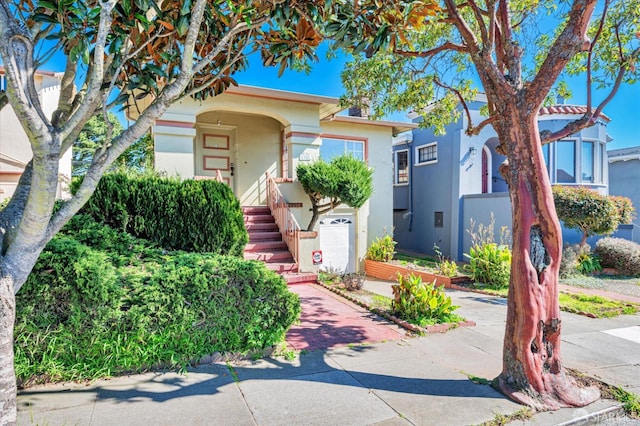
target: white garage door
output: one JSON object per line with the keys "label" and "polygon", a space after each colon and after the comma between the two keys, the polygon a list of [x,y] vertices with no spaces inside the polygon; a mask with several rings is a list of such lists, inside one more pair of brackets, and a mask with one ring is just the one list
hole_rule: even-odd
{"label": "white garage door", "polygon": [[331,216],[325,216],[320,222],[319,230],[320,242],[320,249],[322,250],[323,260],[322,270],[340,273],[350,273],[356,271],[355,234],[354,218],[353,215],[333,215]]}

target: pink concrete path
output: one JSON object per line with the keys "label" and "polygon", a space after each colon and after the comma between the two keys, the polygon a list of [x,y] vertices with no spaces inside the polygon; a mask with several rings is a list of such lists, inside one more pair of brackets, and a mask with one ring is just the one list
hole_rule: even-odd
{"label": "pink concrete path", "polygon": [[324,349],[351,344],[371,343],[385,341],[400,340],[405,336],[406,330],[331,292],[315,284],[289,285],[290,290],[299,295],[302,309],[300,323],[293,326],[287,334],[286,340],[289,346],[296,350],[307,350]]}

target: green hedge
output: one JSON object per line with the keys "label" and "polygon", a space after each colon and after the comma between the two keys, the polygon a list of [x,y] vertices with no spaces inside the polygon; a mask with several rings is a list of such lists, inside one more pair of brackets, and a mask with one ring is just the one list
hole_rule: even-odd
{"label": "green hedge", "polygon": [[39,381],[91,379],[126,372],[138,372],[161,366],[183,366],[213,352],[245,352],[268,347],[282,341],[287,330],[298,317],[300,310],[298,297],[289,291],[283,279],[260,263],[229,256],[166,251],[144,241],[97,223],[87,215],[78,215],[47,246],[26,283],[17,295],[17,317],[15,331],[16,374],[21,385]]}
{"label": "green hedge", "polygon": [[105,175],[101,180],[95,192],[83,208],[82,212],[89,214],[98,221],[145,239],[155,242],[164,248],[241,256],[248,240],[248,236],[239,202],[228,185],[210,180],[199,181],[164,178],[153,175],[130,175],[119,173]]}

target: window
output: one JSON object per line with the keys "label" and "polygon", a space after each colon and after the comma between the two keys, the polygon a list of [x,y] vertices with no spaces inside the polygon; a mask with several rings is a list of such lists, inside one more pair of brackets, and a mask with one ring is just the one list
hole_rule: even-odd
{"label": "window", "polygon": [[364,152],[365,146],[365,141],[339,139],[327,138],[323,138],[319,153],[322,160],[329,162],[334,158],[344,154],[348,154],[364,162],[365,158]]}
{"label": "window", "polygon": [[443,212],[435,212],[434,215],[434,227],[437,228],[442,228],[444,227]]}
{"label": "window", "polygon": [[437,142],[428,144],[416,147],[416,163],[417,165],[437,163]]}
{"label": "window", "polygon": [[605,144],[601,143],[599,145],[600,156],[599,157],[599,183],[605,183],[605,167],[607,167],[608,161],[606,155],[606,148]]}
{"label": "window", "polygon": [[556,163],[556,179],[557,183],[576,183],[575,168],[575,141],[558,141],[556,149],[557,154]]}
{"label": "window", "polygon": [[549,168],[549,159],[550,161],[549,154],[549,144],[546,144],[542,146],[542,148],[545,165]]}
{"label": "window", "polygon": [[581,174],[581,182],[594,182],[594,142],[586,141],[582,141],[582,151]]}
{"label": "window", "polygon": [[394,184],[409,184],[409,171],[408,150],[403,150],[401,151],[396,151],[394,154]]}

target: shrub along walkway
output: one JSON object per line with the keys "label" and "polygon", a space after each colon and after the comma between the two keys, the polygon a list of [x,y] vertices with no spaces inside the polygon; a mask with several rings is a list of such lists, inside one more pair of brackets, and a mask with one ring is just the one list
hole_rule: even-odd
{"label": "shrub along walkway", "polygon": [[[185,374],[158,372],[97,381],[89,385],[70,383],[29,388],[18,395],[18,424],[137,425],[170,425],[205,424],[228,425],[333,425],[353,424],[418,425],[457,425],[480,424],[501,414],[511,415],[523,409],[477,378],[492,379],[501,371],[502,340],[505,326],[506,302],[503,298],[460,291],[448,291],[462,316],[476,321],[477,327],[462,327],[445,333],[363,345],[358,343],[379,339],[366,334],[375,327],[387,330],[394,328],[366,315],[355,306],[345,310],[336,295],[312,285],[290,287],[301,296],[304,315],[301,324],[326,336],[336,334],[336,339],[326,341],[332,348],[302,351],[292,360],[274,358],[202,365]],[[565,365],[640,394],[640,342],[633,333],[640,323],[640,314],[598,320],[563,312],[563,349]],[[604,399],[584,408],[536,414],[527,424],[550,425],[579,420],[590,414],[599,413],[601,421],[617,416],[618,404]],[[365,288],[389,292],[391,282],[366,282]],[[309,336],[296,341],[311,348],[323,346]],[[291,344],[306,333],[293,330],[288,337]],[[355,339],[354,345],[343,346],[349,339]],[[353,323],[346,322],[341,316],[353,318]]]}

